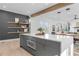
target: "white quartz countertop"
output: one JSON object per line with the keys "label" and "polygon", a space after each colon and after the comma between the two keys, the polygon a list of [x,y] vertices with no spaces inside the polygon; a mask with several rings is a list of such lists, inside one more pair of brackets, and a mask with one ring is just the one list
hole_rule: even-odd
{"label": "white quartz countertop", "polygon": [[41,35],[29,34],[20,34],[23,35],[34,37],[43,39],[56,41],[61,42],[65,41],[66,39],[67,41],[73,39],[73,36],[60,35],[50,35],[52,34]]}

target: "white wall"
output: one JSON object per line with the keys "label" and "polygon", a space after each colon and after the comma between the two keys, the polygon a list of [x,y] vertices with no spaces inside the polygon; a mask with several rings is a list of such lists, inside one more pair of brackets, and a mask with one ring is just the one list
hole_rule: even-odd
{"label": "white wall", "polygon": [[[50,34],[52,30],[52,25],[55,25],[59,23],[62,23],[63,25],[66,24],[67,22],[69,22],[73,24],[72,22],[74,21],[74,16],[76,14],[79,15],[79,11],[78,10],[79,10],[78,6],[79,7],[79,4],[74,4],[60,9],[55,11],[51,12],[36,17],[31,18],[31,31],[32,33],[36,33],[37,30],[41,25],[40,25],[40,21],[48,22],[48,29]],[[66,11],[65,9],[68,7],[72,10]],[[62,12],[60,14],[57,14],[58,11]],[[71,28],[71,31],[74,31],[73,28]],[[78,17],[79,17],[79,16]],[[73,25],[74,26],[74,25]],[[72,26],[71,26],[72,27]]]}
{"label": "white wall", "polygon": [[52,19],[44,18],[40,16],[40,17],[31,18],[31,31],[32,33],[36,33],[37,29],[42,26],[40,24],[41,21],[49,23],[48,24],[48,30],[49,32],[47,33],[51,33],[52,31],[52,25],[56,25],[60,23],[64,25],[65,24],[69,21],[65,21],[59,20],[59,21]]}

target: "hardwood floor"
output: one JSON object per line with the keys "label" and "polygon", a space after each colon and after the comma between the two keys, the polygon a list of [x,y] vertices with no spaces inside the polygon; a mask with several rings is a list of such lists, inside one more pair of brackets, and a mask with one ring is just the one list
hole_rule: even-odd
{"label": "hardwood floor", "polygon": [[6,40],[0,41],[0,56],[33,56],[31,54],[24,50],[25,49],[20,48],[20,46],[19,42],[20,44],[19,39],[12,39],[10,40]]}

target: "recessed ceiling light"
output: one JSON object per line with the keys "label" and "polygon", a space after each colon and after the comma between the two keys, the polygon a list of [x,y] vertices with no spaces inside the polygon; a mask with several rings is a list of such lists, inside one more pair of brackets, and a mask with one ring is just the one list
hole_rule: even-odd
{"label": "recessed ceiling light", "polygon": [[70,10],[70,8],[66,8],[66,10]]}
{"label": "recessed ceiling light", "polygon": [[56,13],[60,13],[62,12],[58,12]]}

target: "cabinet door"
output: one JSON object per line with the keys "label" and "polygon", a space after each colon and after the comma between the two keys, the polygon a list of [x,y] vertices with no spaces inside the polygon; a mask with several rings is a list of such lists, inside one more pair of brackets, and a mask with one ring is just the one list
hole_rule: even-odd
{"label": "cabinet door", "polygon": [[38,56],[44,56],[45,55],[46,47],[45,43],[46,45],[46,43],[44,39],[37,38],[37,42],[36,49],[37,49],[36,54]]}
{"label": "cabinet door", "polygon": [[[33,49],[36,47],[32,48],[32,47],[28,45],[29,44],[27,43],[31,41],[35,43],[36,46],[36,39],[30,36],[20,36],[20,44],[22,47],[33,55],[35,55],[36,51],[36,49]],[[32,44],[31,42],[30,44]]]}
{"label": "cabinet door", "polygon": [[45,40],[45,46],[46,44],[45,51],[45,55],[52,56],[59,56],[60,54],[61,49],[61,45],[60,42],[53,41],[47,40]]}
{"label": "cabinet door", "polygon": [[44,39],[38,39],[37,37],[37,47],[36,45],[37,49],[36,53],[37,51],[36,55],[39,56],[53,56],[60,55],[60,42],[57,42]]}
{"label": "cabinet door", "polygon": [[24,48],[26,48],[26,36],[22,35],[20,37],[20,46]]}

